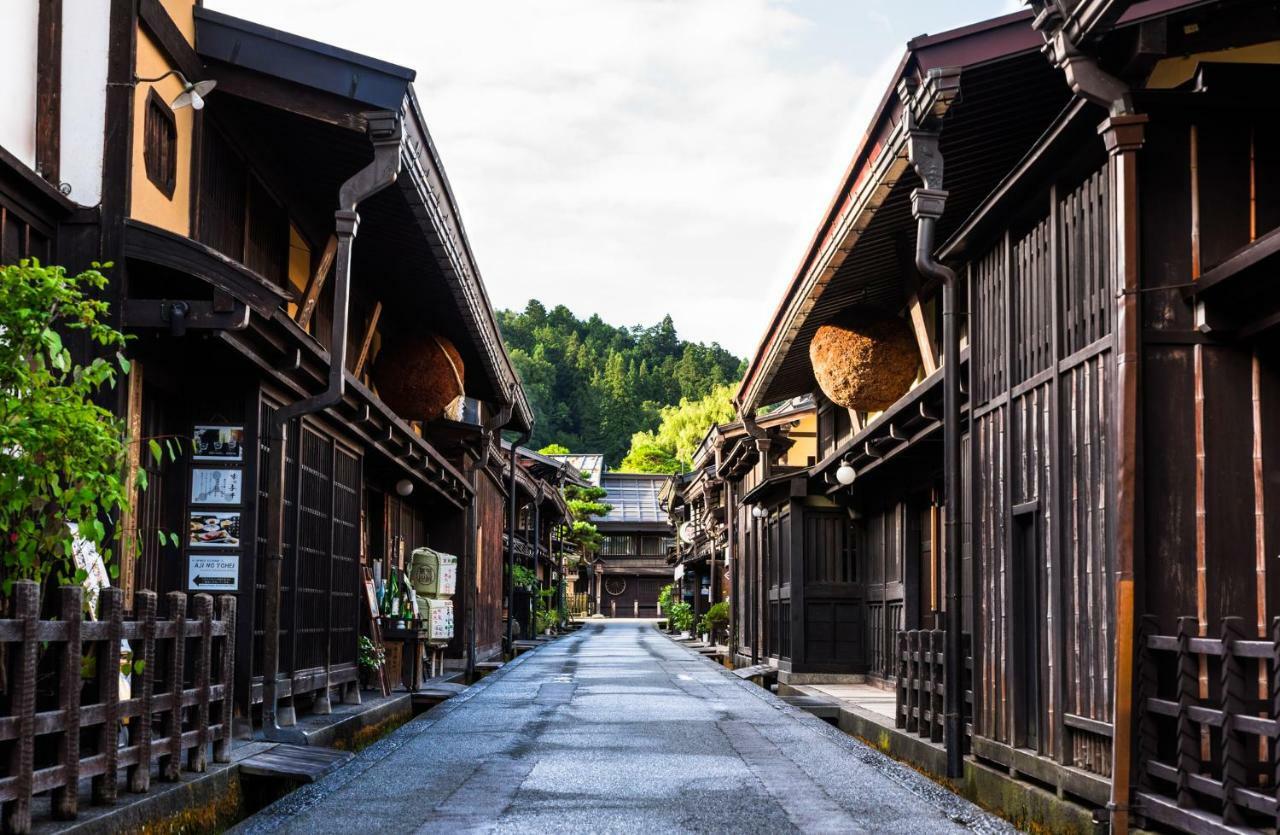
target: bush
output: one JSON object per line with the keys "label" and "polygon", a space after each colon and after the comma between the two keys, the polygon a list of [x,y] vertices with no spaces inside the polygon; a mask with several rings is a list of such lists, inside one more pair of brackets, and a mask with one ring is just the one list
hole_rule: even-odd
{"label": "bush", "polygon": [[[108,281],[96,267],[71,277],[62,267],[47,267],[31,259],[0,268],[0,554],[3,564],[3,594],[8,595],[15,579],[43,581],[52,576],[58,583],[80,582],[85,576],[73,561],[73,545],[78,537],[99,551],[113,577],[118,569],[114,551],[107,546],[115,516],[128,507],[127,443],[125,423],[95,402],[105,388],[116,385],[117,370],[127,374],[130,365],[122,353],[126,338],[106,323],[107,303],[94,298]],[[62,335],[75,336],[96,356],[84,365],[74,361]],[[145,471],[135,474],[140,488],[145,488]],[[160,447],[152,441],[153,455]]]}
{"label": "bush", "polygon": [[657,601],[658,607],[662,613],[669,613],[673,601],[674,589],[674,584],[666,584],[660,591]]}
{"label": "bush", "polygon": [[700,633],[708,634],[713,637],[728,625],[730,619],[728,602],[720,601],[710,607],[700,620],[698,629]]}
{"label": "bush", "polygon": [[682,632],[692,630],[694,619],[693,611],[690,605],[682,601],[679,601],[671,604],[670,611],[668,616],[672,629]]}

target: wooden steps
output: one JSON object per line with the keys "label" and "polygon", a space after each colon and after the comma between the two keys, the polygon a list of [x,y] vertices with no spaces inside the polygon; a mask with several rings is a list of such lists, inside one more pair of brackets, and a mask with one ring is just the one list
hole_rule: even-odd
{"label": "wooden steps", "polygon": [[468,689],[466,685],[445,681],[427,681],[416,691],[411,694],[415,711],[428,709],[457,695]]}
{"label": "wooden steps", "polygon": [[735,669],[731,671],[735,676],[744,679],[760,678],[764,680],[776,679],[777,675],[777,669],[767,664],[758,664],[750,666]]}
{"label": "wooden steps", "polygon": [[241,760],[238,766],[243,774],[263,777],[287,779],[297,782],[313,782],[354,758],[352,753],[329,748],[286,744],[282,743]]}

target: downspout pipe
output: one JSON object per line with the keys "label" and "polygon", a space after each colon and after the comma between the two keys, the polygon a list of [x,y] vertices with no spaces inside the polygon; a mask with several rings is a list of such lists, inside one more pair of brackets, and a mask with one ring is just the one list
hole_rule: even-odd
{"label": "downspout pipe", "polygon": [[401,167],[402,124],[398,112],[380,111],[365,114],[374,154],[374,160],[341,185],[339,192],[339,206],[335,214],[335,234],[338,242],[335,260],[334,301],[329,350],[328,384],[323,392],[283,406],[274,413],[268,427],[269,449],[266,534],[267,546],[265,569],[263,667],[263,727],[268,740],[296,741],[300,734],[282,729],[277,709],[277,679],[279,672],[280,608],[284,538],[286,463],[289,424],[295,419],[322,411],[341,402],[345,389],[345,379],[352,250],[359,223],[358,204],[395,182]]}
{"label": "downspout pipe", "polygon": [[961,496],[960,375],[960,332],[957,278],[955,271],[934,259],[936,225],[944,210],[948,193],[943,187],[943,161],[939,147],[939,131],[919,129],[911,120],[908,139],[909,159],[924,184],[911,193],[912,212],[917,221],[917,236],[914,262],[918,272],[927,279],[940,281],[943,286],[944,489],[945,493],[943,558],[946,580],[946,621],[944,656],[946,777],[955,779],[963,777],[963,687],[961,581],[962,565],[960,547],[961,528],[960,505]]}
{"label": "downspout pipe", "polygon": [[524,431],[511,445],[509,456],[508,526],[506,562],[507,566],[507,624],[505,640],[507,652],[514,657],[514,603],[515,591],[514,580],[516,528],[518,523],[517,509],[518,505],[516,467],[517,449],[528,441],[531,436],[531,431]]}

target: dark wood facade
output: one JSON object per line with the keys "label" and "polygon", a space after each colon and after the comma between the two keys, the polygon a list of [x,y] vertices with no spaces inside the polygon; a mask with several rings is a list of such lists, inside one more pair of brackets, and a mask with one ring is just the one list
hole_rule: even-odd
{"label": "dark wood facade", "polygon": [[[770,607],[797,603],[795,571],[809,560],[793,516],[797,495],[828,497],[853,517],[860,646],[843,650],[866,676],[894,676],[899,631],[942,628],[948,587],[957,588],[972,678],[970,755],[979,762],[1024,774],[1087,806],[1116,808],[1115,828],[1131,826],[1129,814],[1176,828],[1208,832],[1221,824],[1266,827],[1275,807],[1268,761],[1233,728],[1231,710],[1250,712],[1237,688],[1266,695],[1270,675],[1221,648],[1221,661],[1203,655],[1219,638],[1269,646],[1277,610],[1272,485],[1280,476],[1271,448],[1276,409],[1275,329],[1279,297],[1268,281],[1280,259],[1280,185],[1275,104],[1248,92],[1272,83],[1280,25],[1271,9],[1255,3],[1076,3],[1036,3],[1036,10],[910,43],[896,105],[889,96],[739,391],[745,411],[808,390],[818,399],[819,462],[803,474],[786,474],[789,514],[757,484],[747,498],[766,501],[762,549],[790,541],[790,575],[765,561],[763,588],[753,591],[751,563],[735,574],[736,621],[746,649],[778,619]],[[923,282],[902,253],[917,233],[908,202],[916,181],[896,154],[894,109],[912,107],[939,78],[928,54],[946,43],[960,95],[928,106],[940,123],[948,194],[936,255],[956,272],[962,308],[960,493],[945,495],[937,285]],[[845,413],[817,391],[805,350],[815,327],[858,305],[890,310],[912,325],[921,351],[921,373],[912,389],[883,413]],[[947,539],[937,520],[950,500],[962,513],[959,576],[948,576],[941,558]],[[1178,663],[1191,665],[1183,700],[1170,690]],[[856,473],[847,489],[833,478],[840,464]],[[839,564],[840,545],[824,545],[825,565]],[[1197,648],[1170,653],[1186,630]],[[1269,723],[1275,708],[1249,701]]]}
{"label": "dark wood facade", "polygon": [[[199,591],[190,558],[232,555],[239,564],[231,593],[237,596],[234,698],[239,731],[256,717],[262,688],[266,593],[268,425],[275,410],[324,390],[329,376],[335,303],[335,210],[343,184],[372,160],[371,122],[393,120],[400,143],[397,181],[358,206],[359,236],[353,250],[343,393],[332,405],[293,422],[288,431],[278,690],[285,725],[296,706],[326,710],[330,697],[357,698],[357,640],[371,630],[365,583],[371,572],[405,566],[414,548],[427,545],[458,555],[460,576],[453,657],[487,657],[501,651],[504,594],[503,529],[507,501],[496,431],[530,428],[531,412],[501,339],[407,69],[212,12],[188,0],[114,4],[103,46],[110,49],[100,207],[82,208],[58,191],[57,165],[44,165],[42,178],[0,148],[0,263],[33,256],[79,270],[95,260],[112,263],[108,294],[115,323],[129,334],[133,370],[114,404],[137,438],[189,439],[198,426],[234,427],[237,453],[212,462],[185,454],[163,465],[139,453],[149,483],[120,525],[141,532],[141,547],[124,555],[120,577],[126,609],[143,588],[159,593],[163,618],[171,593]],[[443,420],[386,404],[376,381],[404,359],[405,340],[426,330],[449,342],[461,360],[455,372],[464,395]],[[215,503],[193,497],[195,471],[219,467],[237,471],[239,490]],[[170,71],[219,82],[204,111],[170,105],[183,86]],[[217,548],[187,536],[194,515],[225,517],[233,536]],[[42,159],[58,161],[56,113],[41,144]],[[42,77],[42,101],[57,108],[57,77]],[[359,91],[318,70],[318,65],[362,79]],[[176,530],[180,546],[155,533]],[[277,61],[283,43],[293,57]]]}

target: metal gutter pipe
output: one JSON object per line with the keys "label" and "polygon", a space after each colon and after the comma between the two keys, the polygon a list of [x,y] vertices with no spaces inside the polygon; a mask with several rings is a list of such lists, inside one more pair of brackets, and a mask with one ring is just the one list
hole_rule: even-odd
{"label": "metal gutter pipe", "polygon": [[[911,197],[913,217],[917,218],[917,236],[914,263],[922,277],[940,281],[943,286],[944,491],[945,495],[943,559],[946,579],[946,622],[944,656],[946,776],[955,779],[963,776],[963,733],[962,642],[960,520],[961,474],[958,281],[954,271],[934,258],[936,223],[944,211],[948,192],[943,189],[943,161],[939,146],[940,132],[917,127],[910,100],[904,97],[904,109],[908,119],[908,148],[910,161],[922,181],[922,187],[913,190]],[[905,97],[914,91],[904,89]]]}
{"label": "metal gutter pipe", "polygon": [[946,577],[945,690],[945,735],[948,778],[963,777],[962,657],[961,576],[962,568],[959,544],[961,535],[960,506],[961,487],[960,394],[960,351],[957,277],[953,270],[933,259],[935,228],[945,202],[946,192],[923,193],[928,189],[918,189],[912,194],[913,210],[918,222],[915,266],[922,276],[943,281],[944,495],[944,561]]}
{"label": "metal gutter pipe", "polygon": [[[301,735],[281,728],[277,708],[277,678],[279,671],[280,607],[285,507],[286,455],[289,423],[304,415],[316,413],[339,403],[344,395],[352,249],[359,222],[357,207],[364,200],[395,182],[401,167],[402,126],[398,112],[379,111],[365,114],[368,134],[374,149],[374,160],[341,185],[339,192],[339,206],[335,214],[335,232],[338,242],[335,264],[334,309],[331,324],[328,383],[324,392],[281,407],[273,415],[268,429],[269,447],[267,515],[267,547],[265,568],[263,666],[263,730],[269,740],[294,741]],[[292,708],[288,709],[287,724],[292,724]]]}
{"label": "metal gutter pipe", "polygon": [[525,431],[511,445],[509,457],[508,529],[506,561],[507,565],[507,624],[505,641],[507,652],[514,654],[514,593],[515,541],[517,522],[517,496],[516,459],[518,447],[528,442],[532,431]]}

